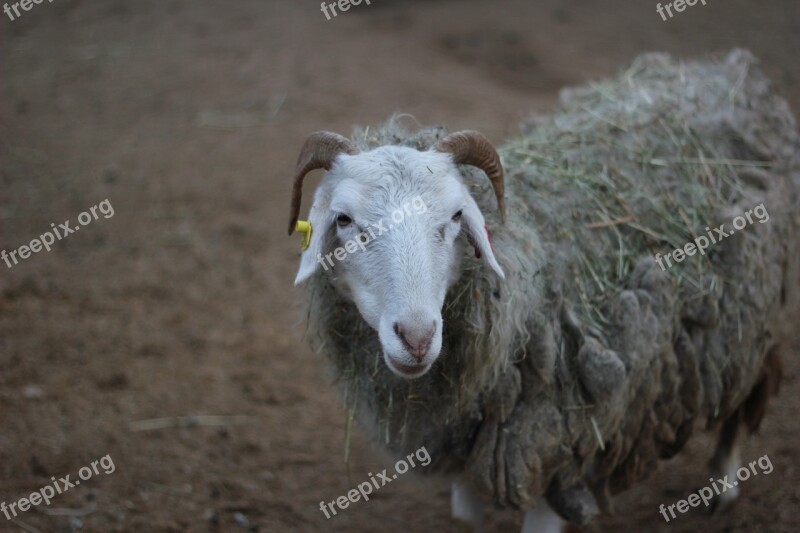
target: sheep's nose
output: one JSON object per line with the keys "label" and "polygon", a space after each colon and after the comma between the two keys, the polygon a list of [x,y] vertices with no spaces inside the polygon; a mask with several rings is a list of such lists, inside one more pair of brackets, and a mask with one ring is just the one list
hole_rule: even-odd
{"label": "sheep's nose", "polygon": [[418,323],[412,324],[405,324],[401,322],[395,322],[393,326],[395,332],[411,356],[419,362],[421,362],[427,354],[430,348],[436,329],[436,324],[434,320],[430,325],[423,326]]}

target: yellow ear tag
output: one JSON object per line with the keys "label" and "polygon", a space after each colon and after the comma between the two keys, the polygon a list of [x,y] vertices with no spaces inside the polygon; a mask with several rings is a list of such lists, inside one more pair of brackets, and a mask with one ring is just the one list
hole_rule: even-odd
{"label": "yellow ear tag", "polygon": [[296,231],[303,234],[303,239],[301,245],[301,250],[304,251],[309,247],[312,233],[312,224],[308,221],[298,220],[296,224]]}

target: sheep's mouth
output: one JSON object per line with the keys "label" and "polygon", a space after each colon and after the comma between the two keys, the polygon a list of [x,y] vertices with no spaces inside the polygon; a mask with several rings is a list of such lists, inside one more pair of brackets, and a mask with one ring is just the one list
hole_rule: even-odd
{"label": "sheep's mouth", "polygon": [[398,363],[387,357],[387,361],[390,367],[405,378],[414,378],[419,377],[426,373],[430,366],[429,364],[409,365]]}

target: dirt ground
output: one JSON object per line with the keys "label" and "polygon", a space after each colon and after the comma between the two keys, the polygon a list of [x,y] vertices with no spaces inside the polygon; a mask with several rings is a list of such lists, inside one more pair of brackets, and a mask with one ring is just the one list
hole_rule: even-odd
{"label": "dirt ground", "polygon": [[[548,112],[560,87],[611,74],[641,52],[661,50],[688,57],[739,47],[751,48],[781,91],[800,112],[800,5],[793,0],[765,2],[708,0],[664,22],[655,11],[655,0],[421,1],[363,3],[327,22],[316,1],[61,0],[36,4],[16,20],[0,13],[0,249],[14,249],[108,198],[115,215],[101,218],[10,269],[0,262],[0,501],[12,502],[69,473],[75,481],[81,468],[109,454],[114,473],[100,472],[42,507],[19,514],[13,523],[0,516],[0,531],[468,531],[450,519],[447,486],[406,475],[328,521],[318,508],[389,464],[370,448],[357,430],[353,433],[349,466],[344,463],[345,414],[317,356],[304,344],[299,292],[292,287],[300,241],[286,236],[290,176],[299,147],[310,132],[321,128],[348,133],[354,124],[376,124],[401,110],[423,122],[480,130],[498,143],[516,133],[518,123],[531,112]],[[660,503],[671,504],[706,484],[710,440],[701,437],[644,483],[617,498],[617,516],[601,519],[585,531],[797,531],[800,524],[798,358],[786,360],[786,380],[759,435],[749,440],[742,457],[751,461],[768,453],[775,471],[744,482],[742,499],[727,514],[710,518],[697,508],[667,524],[658,513]],[[489,531],[512,531],[520,527],[519,513],[501,509],[492,515]],[[165,417],[196,417],[181,422],[141,423]]]}

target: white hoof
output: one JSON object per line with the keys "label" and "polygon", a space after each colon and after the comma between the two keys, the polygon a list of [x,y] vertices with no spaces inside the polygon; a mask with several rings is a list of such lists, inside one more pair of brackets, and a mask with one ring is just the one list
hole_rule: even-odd
{"label": "white hoof", "polygon": [[522,529],[522,533],[561,533],[563,528],[564,522],[551,508],[543,498],[538,498],[536,508],[526,510]]}
{"label": "white hoof", "polygon": [[472,527],[476,531],[482,530],[484,518],[483,503],[474,493],[470,487],[461,482],[454,482],[452,486],[451,499],[451,511],[453,517],[464,522]]}

